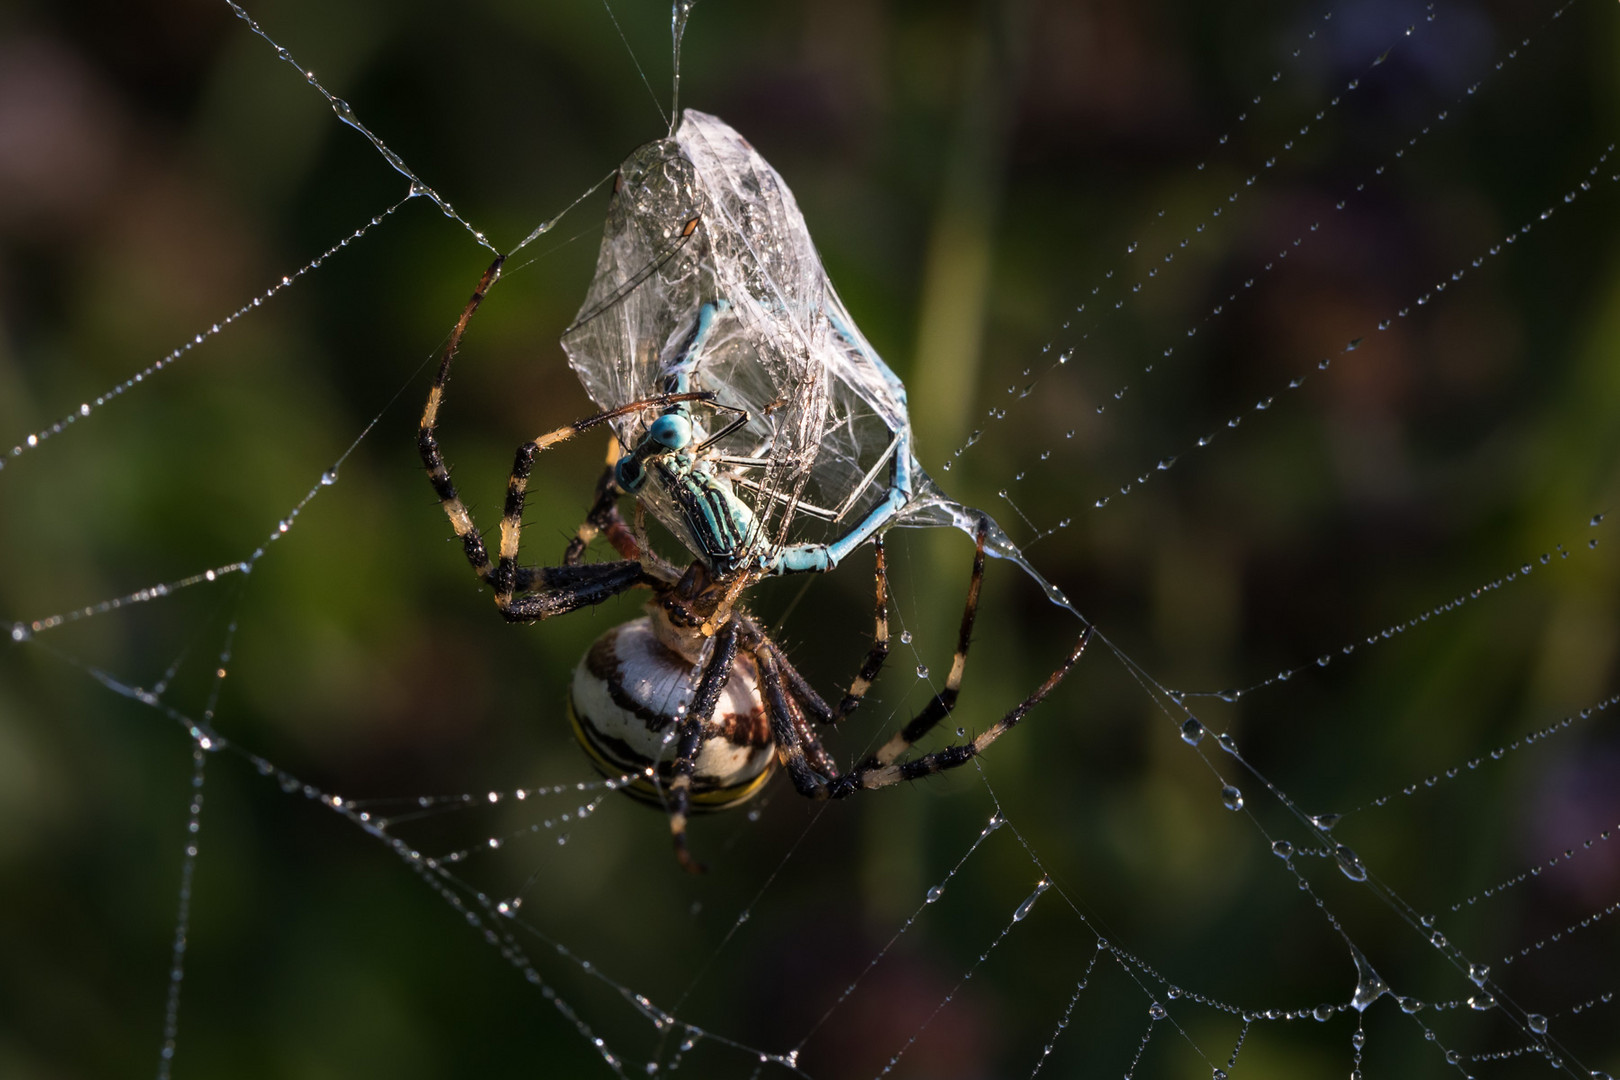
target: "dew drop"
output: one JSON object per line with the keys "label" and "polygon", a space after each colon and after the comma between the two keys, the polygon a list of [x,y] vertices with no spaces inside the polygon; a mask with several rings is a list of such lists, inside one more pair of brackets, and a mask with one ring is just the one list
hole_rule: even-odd
{"label": "dew drop", "polygon": [[1244,804],[1243,795],[1239,789],[1231,785],[1224,785],[1221,792],[1223,803],[1227,809],[1235,811],[1241,810]]}
{"label": "dew drop", "polygon": [[1340,844],[1334,847],[1334,856],[1345,876],[1353,881],[1362,882],[1367,880],[1368,874],[1358,855],[1346,845]]}
{"label": "dew drop", "polygon": [[1527,1025],[1530,1031],[1538,1035],[1545,1034],[1548,1028],[1548,1022],[1546,1017],[1542,1014],[1530,1013],[1526,1019]]}
{"label": "dew drop", "polygon": [[919,663],[916,668],[916,674],[919,679],[927,679],[929,676],[929,670],[927,666]]}
{"label": "dew drop", "polygon": [[[1357,985],[1350,1003],[1351,1007],[1359,1012],[1364,1012],[1372,1003],[1385,994],[1390,992],[1388,985],[1373,967],[1361,951],[1352,947],[1352,956],[1357,972]],[[1406,1002],[1412,1000],[1402,998],[1401,1003],[1402,1009],[1409,1012],[1417,1010],[1406,1008]],[[1421,1008],[1420,1002],[1416,1007]]]}
{"label": "dew drop", "polygon": [[1033,893],[1021,903],[1012,916],[1012,921],[1017,922],[1021,921],[1027,917],[1040,896],[1050,888],[1050,881],[1044,878],[1037,885]]}

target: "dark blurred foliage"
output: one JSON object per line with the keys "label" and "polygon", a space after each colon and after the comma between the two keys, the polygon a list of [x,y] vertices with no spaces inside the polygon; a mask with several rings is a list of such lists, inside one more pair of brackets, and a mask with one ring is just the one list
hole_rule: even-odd
{"label": "dark blurred foliage", "polygon": [[[1335,835],[1471,957],[1497,959],[1620,900],[1616,840],[1581,849],[1620,815],[1620,746],[1612,710],[1494,763],[1489,750],[1614,692],[1619,624],[1612,531],[1586,521],[1620,499],[1620,276],[1614,158],[1580,189],[1616,130],[1620,18],[1612,1],[1395,3],[705,3],[689,29],[683,101],[725,117],[788,178],[848,306],[911,388],[923,460],[959,499],[988,507],[1120,649],[1166,687],[1235,688],[1305,664],[1309,671],[1236,703],[1188,699],[1209,727],[1234,733],[1254,773],[1205,742],[1203,760],[1176,737],[1180,720],[1100,644],[1059,692],[982,763],[1014,826],[991,837],[804,1049],[815,1077],[871,1076],[915,1034],[896,1076],[1027,1076],[1103,934],[1187,991],[1259,1011],[1347,1001],[1354,979],[1344,942],[1256,831],[1311,845],[1259,776],[1311,811],[1352,811]],[[188,716],[205,710],[229,626],[236,628],[215,712],[222,733],[314,786],[355,799],[501,791],[591,778],[561,714],[567,674],[594,636],[635,612],[634,598],[533,628],[507,628],[465,568],[414,457],[425,370],[489,256],[420,198],[177,363],[0,470],[0,617],[31,620],[247,556],[364,429],[369,434],[252,573],[79,622],[0,652],[0,1074],[17,1077],[137,1075],[157,1066],[190,783],[190,741],[169,717],[101,686],[88,667],[150,689]],[[222,3],[25,3],[0,13],[0,439],[40,429],[187,341],[403,196],[405,183]],[[792,1047],[958,861],[993,808],[984,783],[962,774],[825,808],[806,806],[779,779],[757,809],[695,823],[707,877],[679,873],[659,815],[610,799],[588,819],[472,858],[457,873],[494,897],[519,894],[537,968],[638,1073],[658,1043],[649,1022],[551,947],[552,940],[689,1021],[767,1051]],[[590,1043],[387,848],[226,752],[210,759],[175,1069],[177,1076],[607,1075]],[[668,99],[668,9],[632,0],[614,6],[651,94],[602,5],[264,0],[252,13],[469,219],[507,248],[661,130]],[[604,197],[594,196],[514,261],[474,325],[445,409],[446,451],[480,520],[492,524],[514,445],[590,411],[556,344],[590,278]],[[1224,1063],[1243,1025],[1107,958],[1098,964],[1044,1075],[1124,1074],[1159,998],[1169,1005],[1136,1075],[1199,1076]],[[847,762],[927,699],[916,665],[946,670],[971,551],[961,534],[892,534],[895,624],[914,636],[834,751]],[[1571,1008],[1614,987],[1620,952],[1611,917],[1493,973],[1512,1000],[1543,1013],[1583,1067],[1620,1070],[1620,1005]],[[1039,681],[1078,632],[1018,571],[992,565],[957,725],[980,730]],[[870,556],[827,578],[762,585],[752,600],[819,687],[849,679],[870,633]],[[1299,859],[1318,896],[1401,993],[1456,1002],[1472,988],[1398,912],[1318,859]],[[1353,1016],[1254,1025],[1240,1076],[1342,1076],[1351,1069]],[[552,559],[584,509],[600,458],[594,443],[555,451],[532,483],[526,551]],[[421,850],[444,854],[573,810],[573,797],[486,806],[396,826]],[[1368,1076],[1429,1076],[1454,1070],[1387,999],[1366,1014]],[[1464,1009],[1418,1016],[1464,1055],[1527,1045],[1505,1015]],[[1535,572],[1322,669],[1312,662],[1492,581],[1529,560]],[[751,1076],[754,1060],[705,1039],[682,1062],[687,1074]],[[1453,905],[1568,849],[1579,856],[1486,902]],[[996,937],[1044,871],[1057,885],[1003,941]],[[1533,1053],[1466,1069],[1517,1076],[1547,1065]],[[1245,792],[1248,814],[1228,813],[1208,761]]]}

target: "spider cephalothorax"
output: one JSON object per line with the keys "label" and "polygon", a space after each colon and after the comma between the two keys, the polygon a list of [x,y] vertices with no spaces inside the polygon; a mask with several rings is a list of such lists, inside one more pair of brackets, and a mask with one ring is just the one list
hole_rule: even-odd
{"label": "spider cephalothorax", "polygon": [[[688,812],[736,806],[758,792],[779,764],[803,797],[838,798],[964,765],[1015,724],[1060,681],[1079,658],[1085,635],[1048,679],[1018,706],[971,740],[903,761],[902,757],[951,712],[959,692],[993,523],[946,500],[915,464],[902,384],[861,337],[827,281],[785,184],[739,135],[714,118],[687,112],[685,133],[637,150],[619,176],[596,281],[564,343],[572,364],[605,411],[520,445],[511,470],[495,559],[452,483],[437,442],[437,415],[461,337],[503,262],[489,267],[451,335],[420,422],[418,446],[433,486],[472,566],[509,622],[532,622],[594,604],[635,587],[653,590],[646,616],[613,628],[593,645],[573,676],[569,712],[576,736],[599,768],[632,795],[666,808],[677,855],[687,869],[700,869],[686,847]],[[817,735],[857,709],[888,654],[887,591],[882,532],[913,511],[918,522],[971,524],[977,549],[954,660],[942,688],[916,717],[875,752],[845,772],[836,766]],[[862,667],[835,709],[828,706],[739,602],[744,590],[767,575],[829,571],[867,542],[875,549],[875,636]],[[614,432],[614,449],[591,508],[558,567],[521,567],[517,561],[528,478],[539,453],[596,427]],[[658,556],[617,510],[621,496],[652,512],[696,557],[684,573]],[[605,537],[620,559],[586,564],[588,544]],[[831,540],[794,537],[801,516],[821,521]]]}

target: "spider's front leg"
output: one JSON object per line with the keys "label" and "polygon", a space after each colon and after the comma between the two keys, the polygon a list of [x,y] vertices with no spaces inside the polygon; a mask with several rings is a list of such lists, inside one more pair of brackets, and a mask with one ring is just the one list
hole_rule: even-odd
{"label": "spider's front leg", "polygon": [[[549,447],[622,416],[648,408],[663,408],[678,402],[709,398],[706,394],[695,393],[657,396],[609,410],[546,434],[519,447],[508,484],[498,561],[492,562],[482,536],[450,477],[437,438],[437,421],[452,364],[466,330],[489,288],[498,279],[503,259],[498,257],[487,269],[453,329],[430,390],[419,426],[418,448],[431,483],[478,579],[495,588],[497,605],[508,621],[534,621],[600,602],[632,587],[659,581],[637,559],[629,557],[620,562],[585,566],[527,569],[516,564],[526,486],[536,456]],[[601,518],[611,526],[617,511],[602,510]]]}
{"label": "spider's front leg", "polygon": [[681,572],[644,544],[644,534],[626,522],[618,507],[618,499],[625,493],[616,485],[614,468],[618,443],[611,440],[607,465],[597,482],[593,503],[584,520],[566,547],[563,562],[565,566],[581,565],[590,543],[599,536],[604,537],[623,559],[641,562],[647,571],[664,583],[673,583],[679,580]]}
{"label": "spider's front leg", "polygon": [[617,552],[625,559],[639,560],[643,553],[635,535],[618,510],[617,501],[620,493],[614,482],[613,465],[611,460],[597,482],[592,506],[565,550],[563,565],[580,565],[589,544],[600,535],[604,535]]}

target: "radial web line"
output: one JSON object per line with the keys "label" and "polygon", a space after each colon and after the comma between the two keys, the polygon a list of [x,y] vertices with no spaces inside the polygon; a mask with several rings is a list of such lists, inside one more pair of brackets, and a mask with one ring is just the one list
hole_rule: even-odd
{"label": "radial web line", "polygon": [[499,254],[483,232],[464,219],[453,206],[420,178],[397,153],[390,148],[360,120],[350,104],[332,93],[321,83],[313,70],[303,68],[286,48],[281,45],[235,0],[224,0],[235,15],[274,50],[278,58],[300,72],[306,82],[324,98],[339,120],[363,136],[392,168],[409,182],[409,197],[426,197],[447,217],[460,225],[482,246],[494,253]]}
{"label": "radial web line", "polygon": [[283,276],[268,288],[205,330],[201,331],[140,371],[79,406],[76,410],[50,426],[28,434],[17,442],[0,460],[0,469],[4,469],[7,462],[42,444],[51,437],[62,433],[75,423],[171,366],[186,354],[210,339],[323,264],[327,260],[363,237],[407,202],[408,198],[393,204],[341,239],[335,244],[291,273]]}
{"label": "radial web line", "polygon": [[[1437,113],[1432,121],[1393,152],[1389,158],[1372,168],[1369,174],[1374,179],[1384,176],[1392,163],[1401,159],[1427,137],[1435,127],[1448,119],[1452,108],[1465,102],[1461,99]],[[1532,37],[1528,35],[1495,62],[1493,68],[1467,88],[1464,99],[1474,96],[1495,73],[1502,72],[1531,45]],[[1368,63],[1363,75],[1350,80],[1339,94],[1332,98],[1328,108],[1338,108],[1345,96],[1359,89],[1365,74],[1383,66],[1393,50],[1393,44]],[[1176,250],[1184,250],[1194,245],[1194,240],[1219,218],[1226,207],[1217,206],[1180,241]],[[1296,237],[1291,244],[1280,249],[1275,259],[1264,266],[1262,276],[1286,261],[1290,250],[1300,248],[1310,234],[1318,232],[1320,223],[1313,223],[1307,232]],[[1267,159],[1261,172],[1250,175],[1241,187],[1228,195],[1227,205],[1235,203],[1244,188],[1254,188],[1264,171],[1275,168],[1279,155],[1274,152]],[[1062,368],[1074,358],[1076,345],[1060,349],[1057,358],[1047,364],[1043,376]],[[1017,402],[1029,397],[1040,376],[1031,381],[1007,386],[1007,395]],[[1297,139],[1306,137],[1313,124],[1325,119],[1326,110],[1318,109],[1313,121],[1302,126],[1296,138],[1287,140],[1282,147],[1283,154],[1293,150]],[[941,467],[948,471],[952,461],[958,458],[979,441],[984,432],[976,429]],[[1566,0],[1544,18],[1538,33],[1560,18],[1580,0]],[[1239,294],[1234,292],[1210,311],[1198,325],[1206,325],[1237,300]],[[1131,295],[1141,294],[1147,283],[1158,276],[1161,266],[1156,265],[1130,288]],[[990,422],[1005,420],[1008,410],[1004,407],[992,406],[986,414]],[[1407,27],[1395,41],[1409,40],[1416,33],[1417,23]],[[1129,389],[1128,384],[1113,391],[1110,400],[1123,400]],[[1424,23],[1433,23],[1437,17],[1434,4],[1429,4]],[[1104,315],[1112,314],[1123,309],[1126,300],[1118,299]],[[1363,179],[1353,187],[1358,196],[1366,191],[1370,181]],[[1333,206],[1336,213],[1344,213],[1350,202],[1342,198]],[[1092,329],[1081,333],[1076,341],[1086,341],[1097,326],[1094,322]],[[1162,265],[1174,262],[1176,251],[1163,255]],[[1176,457],[1161,460],[1158,470],[1166,470]],[[1042,348],[1042,354],[1050,354],[1056,341],[1048,341]],[[1252,277],[1245,282],[1243,291],[1251,290],[1258,278]],[[1161,356],[1167,359],[1175,353],[1175,346],[1168,346]],[[1144,375],[1153,374],[1156,364],[1147,364],[1142,371]],[[1128,245],[1126,255],[1135,254],[1138,244]],[[1102,284],[1092,287],[1091,296],[1099,295]],[[1196,325],[1187,331],[1186,337],[1197,335]],[[1112,280],[1115,270],[1105,272],[1104,280]],[[1095,410],[1101,415],[1107,408],[1106,401]],[[1107,504],[1107,497],[1094,504],[1098,509]],[[1076,313],[1084,313],[1086,304],[1076,307]],[[1032,375],[1032,368],[1026,368],[1023,373],[1026,378]],[[1218,144],[1225,145],[1229,139],[1223,135]]]}
{"label": "radial web line", "polygon": [[[1473,269],[1477,269],[1498,258],[1521,238],[1555,215],[1556,205],[1549,205],[1532,220],[1505,234],[1501,241],[1475,257],[1468,266],[1456,268],[1446,280],[1435,282],[1430,289],[1389,314],[1375,325],[1378,332],[1385,332],[1411,315],[1414,308],[1426,307],[1451,284],[1459,282]],[[1307,369],[1253,404],[1249,409],[1235,414],[1222,425],[1226,431],[1235,431],[1251,416],[1268,413],[1279,400],[1287,400],[1310,380],[1329,370],[1335,361],[1359,350],[1368,341],[1364,335],[1348,341],[1332,354],[1319,360],[1313,369]],[[1115,500],[1143,487],[1157,475],[1166,472],[1193,451],[1202,450],[1216,442],[1222,429],[1218,427],[1175,454],[1160,458],[1155,465],[1120,484],[1115,492],[1097,497],[1091,505],[1093,509],[1102,509]],[[1600,175],[1616,148],[1616,144],[1609,143],[1586,173],[1587,177],[1563,195],[1562,204],[1570,205],[1592,190],[1594,182],[1608,184],[1620,183],[1620,173],[1612,173],[1606,177]]]}
{"label": "radial web line", "polygon": [[[1596,551],[1600,545],[1600,538],[1589,537],[1585,544],[1568,547],[1562,542],[1555,543],[1550,551],[1543,551],[1538,556],[1520,561],[1515,569],[1509,570],[1450,599],[1433,605],[1410,617],[1340,646],[1337,650],[1322,653],[1312,661],[1299,662],[1257,682],[1237,689],[1215,690],[1174,689],[1170,692],[1179,700],[1198,698],[1215,698],[1229,703],[1238,701],[1256,692],[1287,681],[1314,668],[1325,668],[1341,657],[1349,656],[1367,648],[1386,643],[1435,619],[1458,610],[1472,601],[1482,601],[1492,597],[1516,581],[1526,579],[1540,568],[1563,564],[1573,554]],[[1605,513],[1597,513],[1590,518],[1588,527],[1597,528],[1603,524]]]}

